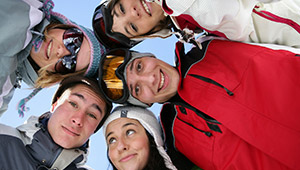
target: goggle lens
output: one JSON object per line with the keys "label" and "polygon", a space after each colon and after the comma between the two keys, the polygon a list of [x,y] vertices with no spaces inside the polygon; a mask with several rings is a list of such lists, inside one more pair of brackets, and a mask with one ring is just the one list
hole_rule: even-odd
{"label": "goggle lens", "polygon": [[[104,56],[102,64],[100,67],[102,67],[101,79],[102,81],[102,88],[105,94],[110,100],[114,102],[120,99],[124,96],[124,83],[122,79],[123,75],[119,75],[118,77],[117,73],[119,68],[124,62],[126,58],[126,51],[124,50],[119,49],[109,53]],[[121,73],[119,73],[119,74],[123,74]]]}
{"label": "goggle lens", "polygon": [[73,73],[75,72],[76,68],[77,55],[80,49],[84,36],[81,30],[77,28],[70,28],[65,31],[63,35],[63,41],[64,45],[66,48],[71,54],[63,57],[58,60],[55,66],[55,71],[58,73],[64,74]]}

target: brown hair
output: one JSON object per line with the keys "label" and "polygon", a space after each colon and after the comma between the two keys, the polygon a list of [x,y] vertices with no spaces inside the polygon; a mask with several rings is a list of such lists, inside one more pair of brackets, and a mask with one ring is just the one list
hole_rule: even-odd
{"label": "brown hair", "polygon": [[[149,144],[149,155],[148,160],[146,166],[142,169],[145,170],[169,170],[169,168],[167,168],[164,162],[164,159],[160,154],[157,148],[156,144],[152,135],[145,129],[146,134],[148,138]],[[114,165],[110,159],[108,155],[109,150],[107,148],[107,156],[110,163],[113,169],[113,170],[117,170],[117,169]]]}
{"label": "brown hair", "polygon": [[[166,29],[171,29],[172,25],[172,22],[170,17],[168,16],[166,17],[162,20],[148,32],[142,35],[141,35],[134,37],[131,38],[135,38],[156,38],[154,37],[166,38],[170,36],[172,35],[170,35],[165,37],[157,36],[151,36],[151,34],[153,34],[161,30]],[[111,0],[108,4],[107,6],[110,11],[113,9],[117,2],[118,4],[119,0]]]}
{"label": "brown hair", "polygon": [[[58,83],[65,78],[71,76],[80,75],[84,75],[87,69],[87,67],[81,70],[76,72],[63,75],[59,73],[52,72],[46,69],[52,64],[48,65],[39,69],[38,73],[38,77],[35,83],[35,88],[43,88],[48,87],[57,83]],[[55,22],[51,22],[49,25],[47,25],[44,31],[44,35],[47,36],[49,30],[57,28],[62,29],[67,29],[75,27],[73,26],[59,23]]]}

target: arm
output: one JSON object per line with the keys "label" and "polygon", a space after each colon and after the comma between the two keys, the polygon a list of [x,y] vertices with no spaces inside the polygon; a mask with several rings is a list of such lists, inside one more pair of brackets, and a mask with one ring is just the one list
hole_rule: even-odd
{"label": "arm", "polygon": [[27,2],[22,1],[18,0],[2,0],[0,8],[1,14],[0,12],[1,21],[0,32],[6,34],[2,34],[0,38],[0,57],[9,56],[13,56],[20,51],[26,47],[31,40],[32,36],[30,30],[35,26],[42,21],[43,17],[43,12],[38,9],[42,6],[41,2],[37,0],[27,0]]}

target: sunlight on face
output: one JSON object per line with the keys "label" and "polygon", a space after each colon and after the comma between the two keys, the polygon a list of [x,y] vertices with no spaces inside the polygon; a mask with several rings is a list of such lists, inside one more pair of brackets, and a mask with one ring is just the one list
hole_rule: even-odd
{"label": "sunlight on face", "polygon": [[165,18],[163,11],[160,6],[156,3],[152,2],[147,2],[144,0],[121,0],[117,3],[116,3],[112,11],[113,18],[113,22],[112,31],[117,32],[119,32],[130,38],[133,37],[146,34],[147,33],[155,27],[159,22]]}
{"label": "sunlight on face", "polygon": [[[47,36],[45,36],[45,40],[42,43],[40,48],[36,51],[35,51],[33,46],[30,53],[30,54],[32,58],[40,68],[50,65],[52,65],[47,69],[50,71],[54,71],[54,67],[57,61],[61,58],[67,55],[70,55],[70,53],[65,46],[63,42],[63,35],[65,31],[64,29],[58,29],[57,28],[49,30]],[[77,58],[76,71],[82,70],[83,69],[87,67],[90,61],[91,49],[90,45],[85,37],[84,37],[83,41],[81,45],[79,53],[77,54]]]}
{"label": "sunlight on face", "polygon": [[62,147],[68,149],[82,146],[89,138],[92,135],[105,114],[106,106],[105,102],[92,90],[88,86],[79,84],[81,85],[77,85],[73,88],[66,90],[54,105],[52,111],[52,115],[49,120],[48,125],[48,129],[51,136],[55,142]]}
{"label": "sunlight on face", "polygon": [[177,70],[173,67],[167,63],[163,61],[153,57],[143,57],[136,59],[131,62],[126,69],[126,80],[127,84],[132,96],[145,103],[150,104],[158,102],[165,102],[176,94],[180,78]]}

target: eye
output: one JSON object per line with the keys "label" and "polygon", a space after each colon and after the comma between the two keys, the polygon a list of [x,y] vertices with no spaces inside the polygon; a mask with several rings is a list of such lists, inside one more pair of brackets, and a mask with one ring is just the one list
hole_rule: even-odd
{"label": "eye", "polygon": [[119,8],[122,14],[125,14],[125,10],[122,4],[121,5],[120,3]]}
{"label": "eye", "polygon": [[87,113],[88,116],[92,118],[97,120],[97,116],[96,118],[95,114],[91,113]]}
{"label": "eye", "polygon": [[138,62],[137,67],[136,65],[136,69],[139,73],[141,71],[142,67],[141,62]]}
{"label": "eye", "polygon": [[78,105],[74,102],[73,101],[69,101],[69,103],[72,107],[77,108],[78,108]]}
{"label": "eye", "polygon": [[139,85],[136,85],[135,89],[135,93],[137,97],[138,96],[140,91],[140,89]]}
{"label": "eye", "polygon": [[130,129],[131,130],[127,130],[126,133],[126,135],[129,136],[135,133],[135,131]]}
{"label": "eye", "polygon": [[112,144],[116,142],[116,139],[113,137],[111,137],[110,139],[109,137],[108,144]]}
{"label": "eye", "polygon": [[138,29],[134,24],[130,23],[130,25],[131,29],[135,32],[138,32]]}

